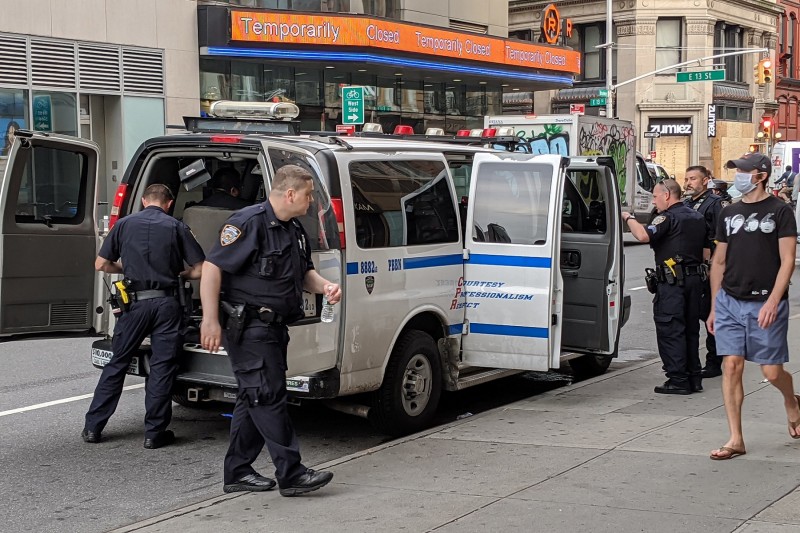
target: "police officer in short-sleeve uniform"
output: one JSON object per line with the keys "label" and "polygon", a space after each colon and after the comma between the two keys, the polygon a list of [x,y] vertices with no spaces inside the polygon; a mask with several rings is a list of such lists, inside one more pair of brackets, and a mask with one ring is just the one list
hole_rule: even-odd
{"label": "police officer in short-sleeve uniform", "polygon": [[659,215],[646,227],[636,222],[634,217],[627,213],[623,216],[634,237],[641,242],[649,242],[654,252],[656,265],[655,272],[658,278],[654,300],[654,318],[659,351],[668,380],[654,389],[657,394],[686,394],[702,391],[699,352],[699,332],[700,306],[705,272],[703,264],[704,248],[708,247],[707,230],[703,216],[681,203],[681,189],[673,179],[661,181],[654,189],[653,196]]}
{"label": "police officer in short-sleeve uniform", "polygon": [[265,444],[274,464],[281,495],[293,496],[319,489],[333,478],[332,472],[314,472],[302,464],[297,440],[287,409],[286,375],[287,365],[288,325],[304,317],[302,291],[325,293],[331,303],[336,303],[342,295],[339,286],[324,279],[314,270],[309,239],[296,217],[306,213],[311,203],[313,188],[312,175],[297,165],[285,165],[276,171],[268,201],[241,210],[231,216],[221,231],[219,244],[213,248],[203,268],[201,295],[203,310],[201,341],[204,348],[216,352],[221,341],[218,305],[222,288],[223,321],[226,317],[225,344],[237,382],[238,392],[231,425],[230,442],[224,465],[224,492],[265,491],[275,487],[275,481],[257,473],[252,466]]}
{"label": "police officer in short-sleeve uniform", "polygon": [[[684,186],[686,197],[683,201],[685,205],[703,215],[706,222],[710,251],[712,256],[715,248],[715,236],[719,214],[723,208],[731,203],[708,189],[710,182],[710,172],[703,166],[692,166],[686,169]],[[706,340],[706,364],[702,371],[702,378],[712,378],[721,375],[721,357],[717,356],[715,336],[707,331]],[[709,314],[711,306],[710,297],[711,292],[710,281],[707,277],[704,282],[700,318],[704,324]],[[709,256],[705,262],[711,261]]]}
{"label": "police officer in short-sleeve uniform", "polygon": [[[176,371],[182,312],[177,296],[179,273],[188,279],[200,278],[204,254],[188,227],[168,214],[173,201],[172,192],[163,184],[153,184],[146,189],[142,199],[144,209],[119,220],[104,241],[95,264],[96,270],[108,273],[122,273],[129,282],[127,290],[131,300],[129,308],[123,311],[116,324],[112,341],[113,356],[103,370],[86,417],[82,436],[85,442],[100,443],[101,433],[115,410],[122,392],[124,379],[132,358],[146,336],[150,336],[152,353],[149,360],[149,372],[145,388],[145,448],[152,449],[168,445],[175,441],[173,432],[166,429],[171,419],[171,391]],[[184,264],[193,265],[186,270]]]}

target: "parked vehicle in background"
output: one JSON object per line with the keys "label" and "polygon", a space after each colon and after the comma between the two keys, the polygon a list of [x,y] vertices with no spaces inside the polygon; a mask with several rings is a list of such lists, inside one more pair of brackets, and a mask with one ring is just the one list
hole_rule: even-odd
{"label": "parked vehicle in background", "polygon": [[793,172],[800,173],[800,141],[786,141],[782,142],[778,142],[774,145],[770,156],[773,167],[768,186],[774,187],[775,182],[783,173],[787,165],[791,166]]}
{"label": "parked vehicle in background", "polygon": [[663,166],[657,163],[650,161],[646,162],[648,170],[652,173],[650,174],[655,178],[656,182],[658,182],[672,178]]}
{"label": "parked vehicle in background", "polygon": [[[636,138],[634,125],[629,121],[574,114],[566,115],[504,115],[486,116],[484,120],[485,128],[504,127],[513,127],[515,135],[529,141],[534,154],[546,154],[590,156],[608,155],[612,158],[621,195],[622,208],[634,214],[642,221],[647,219],[652,208],[652,190],[655,182],[637,168],[639,155],[636,151],[635,142]],[[644,167],[644,158],[640,163]]]}

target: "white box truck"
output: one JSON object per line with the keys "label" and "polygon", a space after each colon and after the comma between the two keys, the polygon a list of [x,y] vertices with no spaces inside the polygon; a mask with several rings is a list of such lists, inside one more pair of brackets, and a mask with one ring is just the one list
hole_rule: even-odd
{"label": "white box truck", "polygon": [[[534,154],[555,154],[565,156],[580,156],[609,155],[614,159],[623,208],[635,214],[640,221],[648,220],[653,209],[652,190],[657,179],[648,171],[643,157],[637,153],[635,128],[631,122],[624,120],[574,114],[558,115],[498,115],[485,117],[485,128],[500,127],[513,127],[515,135],[530,142]],[[581,191],[587,198],[591,196],[592,191]]]}

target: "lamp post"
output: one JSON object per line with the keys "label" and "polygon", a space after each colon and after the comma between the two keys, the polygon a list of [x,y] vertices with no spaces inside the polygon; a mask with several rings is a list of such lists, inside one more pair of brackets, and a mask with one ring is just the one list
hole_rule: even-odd
{"label": "lamp post", "polygon": [[613,58],[612,39],[613,30],[612,19],[612,0],[606,0],[606,41],[605,45],[606,61],[606,88],[607,92],[606,107],[606,118],[614,118],[613,113],[614,91],[612,79],[613,71],[613,67],[612,62]]}

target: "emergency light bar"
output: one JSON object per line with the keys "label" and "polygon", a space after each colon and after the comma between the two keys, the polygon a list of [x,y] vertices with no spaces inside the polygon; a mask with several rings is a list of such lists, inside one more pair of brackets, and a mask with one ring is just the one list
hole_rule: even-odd
{"label": "emergency light bar", "polygon": [[252,102],[220,100],[211,104],[209,114],[215,117],[222,118],[249,118],[273,120],[291,120],[299,116],[299,109],[295,104],[287,102]]}
{"label": "emergency light bar", "polygon": [[362,128],[362,133],[384,133],[381,124],[377,123],[365,123]]}

